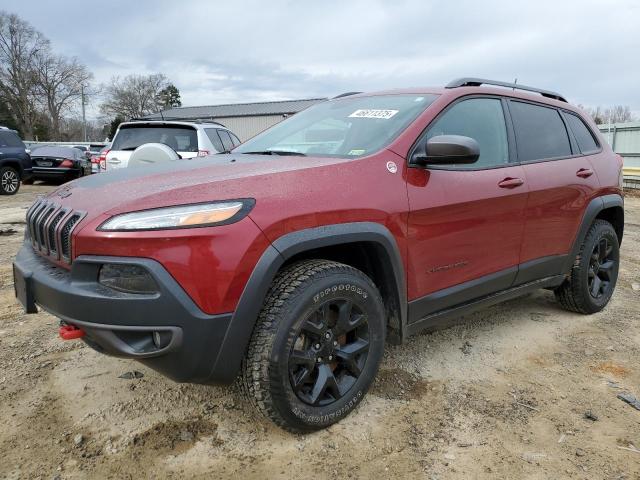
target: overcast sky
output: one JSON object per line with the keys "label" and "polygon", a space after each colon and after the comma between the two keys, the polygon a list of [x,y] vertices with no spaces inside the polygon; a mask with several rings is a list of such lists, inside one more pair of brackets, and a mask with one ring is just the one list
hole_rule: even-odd
{"label": "overcast sky", "polygon": [[442,85],[459,76],[476,76],[522,83],[561,92],[573,103],[592,105],[626,104],[640,115],[640,1],[622,1],[477,1],[276,1],[188,1],[86,0],[30,1],[0,0],[0,8],[20,15],[48,37],[57,52],[77,57],[93,71],[96,82],[106,82],[113,76],[162,72],[180,89],[184,106],[331,96],[347,91],[366,91],[398,87]]}

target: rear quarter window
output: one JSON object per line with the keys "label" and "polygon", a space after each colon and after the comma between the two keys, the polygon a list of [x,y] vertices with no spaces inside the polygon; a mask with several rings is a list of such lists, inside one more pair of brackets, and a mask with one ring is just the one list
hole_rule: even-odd
{"label": "rear quarter window", "polygon": [[589,154],[599,151],[599,145],[596,141],[590,129],[586,125],[583,120],[576,115],[565,111],[565,117],[576,140],[582,154]]}
{"label": "rear quarter window", "polygon": [[555,158],[566,157],[572,154],[567,130],[558,110],[554,108],[516,101],[510,101],[509,107],[515,131],[518,160],[523,162]]}
{"label": "rear quarter window", "polygon": [[224,150],[227,151],[231,151],[234,147],[233,141],[232,140],[228,132],[224,130],[218,130],[218,134],[220,135],[220,139],[221,139],[224,146]]}

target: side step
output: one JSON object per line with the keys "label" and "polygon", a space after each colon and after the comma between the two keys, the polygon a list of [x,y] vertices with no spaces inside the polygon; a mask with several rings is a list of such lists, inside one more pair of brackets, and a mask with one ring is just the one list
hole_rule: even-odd
{"label": "side step", "polygon": [[551,288],[559,286],[565,280],[565,275],[555,275],[521,285],[453,307],[430,314],[419,320],[406,326],[407,337],[424,330],[428,330],[432,331],[448,327],[459,322],[462,315],[467,315],[483,308],[509,300],[542,288]]}

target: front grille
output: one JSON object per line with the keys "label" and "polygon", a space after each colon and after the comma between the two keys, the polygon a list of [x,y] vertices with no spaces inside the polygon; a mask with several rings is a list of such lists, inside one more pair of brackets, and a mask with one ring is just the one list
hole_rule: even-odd
{"label": "front grille", "polygon": [[53,202],[45,200],[39,200],[28,210],[26,218],[27,234],[35,251],[45,256],[71,263],[72,243],[72,232],[84,215],[84,213],[64,208]]}

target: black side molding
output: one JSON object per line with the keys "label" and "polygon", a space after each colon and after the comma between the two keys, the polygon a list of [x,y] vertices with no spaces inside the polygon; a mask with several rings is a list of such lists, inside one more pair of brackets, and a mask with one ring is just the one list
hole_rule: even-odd
{"label": "black side molding", "polygon": [[403,264],[395,238],[387,228],[375,222],[352,222],[301,230],[282,236],[266,249],[253,271],[245,287],[224,338],[210,376],[218,383],[230,383],[235,379],[245,353],[259,313],[269,288],[280,267],[289,259],[306,251],[331,246],[359,242],[372,242],[383,248],[390,260],[397,289],[400,311],[400,322],[402,330],[406,322],[407,315],[406,288]]}

